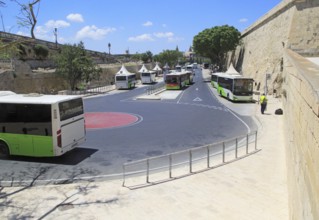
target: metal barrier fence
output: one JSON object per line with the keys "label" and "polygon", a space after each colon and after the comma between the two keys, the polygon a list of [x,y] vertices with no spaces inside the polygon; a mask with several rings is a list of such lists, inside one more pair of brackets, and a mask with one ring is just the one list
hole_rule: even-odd
{"label": "metal barrier fence", "polygon": [[257,146],[257,130],[244,136],[240,136],[232,139],[221,142],[211,144],[165,155],[148,158],[123,164],[123,181],[122,185],[126,187],[135,187],[144,186],[148,184],[154,184],[189,175],[198,172],[200,172],[229,163],[247,156],[258,151]]}
{"label": "metal barrier fence", "polygon": [[89,89],[85,89],[75,90],[74,91],[70,90],[63,90],[58,92],[58,94],[67,95],[88,95],[93,94],[91,95],[98,94],[102,94],[110,91],[115,89],[115,86],[113,85],[108,85],[106,86],[102,86],[90,87]]}
{"label": "metal barrier fence", "polygon": [[165,84],[164,82],[160,82],[154,85],[148,86],[147,89],[147,95],[150,95],[160,91],[164,89],[165,88]]}

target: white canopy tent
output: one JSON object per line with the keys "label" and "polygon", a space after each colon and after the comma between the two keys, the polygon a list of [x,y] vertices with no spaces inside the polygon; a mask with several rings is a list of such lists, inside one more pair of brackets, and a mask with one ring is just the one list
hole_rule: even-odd
{"label": "white canopy tent", "polygon": [[240,73],[234,68],[232,63],[231,63],[227,71],[226,70],[226,74],[233,75],[240,75]]}
{"label": "white canopy tent", "polygon": [[144,63],[139,71],[138,70],[139,73],[150,72],[145,66]]}
{"label": "white canopy tent", "polygon": [[156,71],[157,75],[162,73],[162,70],[156,61],[156,65],[153,69],[153,71]]}
{"label": "white canopy tent", "polygon": [[130,75],[135,74],[130,72],[125,68],[125,67],[123,64],[121,68],[116,74],[117,75]]}
{"label": "white canopy tent", "polygon": [[161,71],[162,70],[159,66],[157,62],[156,65],[153,69],[155,71]]}

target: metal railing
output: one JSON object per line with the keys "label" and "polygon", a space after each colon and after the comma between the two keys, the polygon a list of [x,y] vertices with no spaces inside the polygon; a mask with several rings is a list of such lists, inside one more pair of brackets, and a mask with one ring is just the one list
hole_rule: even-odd
{"label": "metal railing", "polygon": [[198,172],[200,172],[232,162],[247,156],[258,151],[257,146],[257,130],[244,136],[239,136],[232,139],[186,150],[173,153],[130,162],[123,164],[123,181],[122,186],[129,187],[139,187],[151,184],[159,183],[185,176]]}
{"label": "metal railing", "polygon": [[115,89],[115,86],[113,85],[107,85],[105,86],[97,86],[91,87],[87,89],[82,89],[71,91],[73,90],[66,90],[60,91],[57,93],[64,95],[90,95],[101,94],[106,93]]}
{"label": "metal railing", "polygon": [[158,82],[158,83],[154,85],[148,86],[146,90],[147,90],[147,95],[150,95],[158,92],[165,89],[165,83],[163,82]]}

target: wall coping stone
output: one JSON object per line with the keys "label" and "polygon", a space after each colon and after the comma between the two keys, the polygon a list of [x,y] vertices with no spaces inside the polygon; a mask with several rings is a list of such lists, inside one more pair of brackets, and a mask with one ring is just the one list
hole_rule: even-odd
{"label": "wall coping stone", "polygon": [[293,51],[289,49],[285,49],[284,52],[287,57],[292,64],[294,65],[297,70],[304,78],[308,83],[311,88],[314,92],[315,97],[313,97],[315,101],[318,108],[316,113],[318,117],[319,115],[319,66],[312,62],[306,58]]}

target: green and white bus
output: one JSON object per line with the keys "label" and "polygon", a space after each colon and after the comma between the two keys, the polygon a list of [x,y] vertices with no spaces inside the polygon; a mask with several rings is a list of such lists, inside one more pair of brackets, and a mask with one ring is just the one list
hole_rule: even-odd
{"label": "green and white bus", "polygon": [[217,89],[218,87],[218,76],[221,75],[225,75],[225,73],[219,72],[215,73],[214,72],[211,76],[211,85],[214,86],[212,87]]}
{"label": "green and white bus", "polygon": [[78,96],[64,95],[19,94],[11,92],[0,92],[0,156],[16,155],[38,157],[50,157],[59,156],[73,149],[78,145],[84,142],[86,133],[85,128],[85,124],[83,104],[82,98]]}
{"label": "green and white bus", "polygon": [[166,89],[169,90],[179,90],[185,87],[185,86],[190,84],[190,76],[188,72],[178,72],[174,71],[166,75],[165,82]]}
{"label": "green and white bus", "polygon": [[253,101],[253,84],[254,80],[251,78],[247,78],[240,75],[218,74],[217,77],[217,91],[221,96],[233,101]]}

